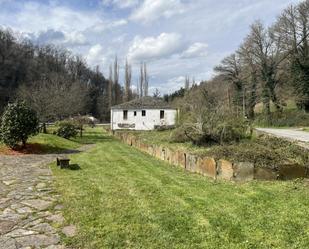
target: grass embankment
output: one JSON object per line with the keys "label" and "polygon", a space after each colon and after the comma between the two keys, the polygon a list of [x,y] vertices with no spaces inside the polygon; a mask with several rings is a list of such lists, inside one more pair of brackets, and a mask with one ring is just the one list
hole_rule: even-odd
{"label": "grass embankment", "polygon": [[185,150],[197,155],[213,157],[218,160],[221,159],[229,160],[233,162],[250,162],[259,167],[275,168],[280,165],[291,164],[300,164],[298,165],[309,167],[308,150],[300,147],[293,143],[278,138],[265,136],[257,137],[254,136],[252,139],[247,139],[237,143],[221,145],[204,146],[204,147],[191,145],[193,143],[176,143],[170,142],[171,138],[171,131],[152,131],[148,132],[130,132],[148,144],[152,144],[163,145],[176,150]]}
{"label": "grass embankment", "polygon": [[104,129],[101,127],[91,128],[87,128],[89,134],[85,137],[81,138],[78,136],[69,140],[60,137],[52,134],[54,127],[48,127],[48,134],[39,133],[38,135],[29,138],[27,142],[26,148],[21,148],[20,146],[17,150],[13,150],[4,145],[0,143],[0,154],[11,155],[34,154],[56,153],[60,153],[69,150],[73,150],[78,148],[84,144],[91,143],[95,143],[96,141],[90,134],[95,132],[96,134]]}
{"label": "grass embankment", "polygon": [[3,144],[0,143],[0,154],[12,155],[27,154],[35,154],[54,153],[58,153],[67,150],[75,149],[79,147],[81,145],[77,142],[72,140],[68,140],[51,134],[43,134],[41,133],[37,135],[30,138],[27,142],[27,144],[25,148],[17,148],[17,150],[13,150],[9,148]]}
{"label": "grass embankment", "polygon": [[61,170],[53,165],[53,171],[56,177],[56,185],[62,196],[65,217],[68,224],[76,224],[78,228],[77,236],[66,241],[70,245],[75,248],[200,248],[266,248],[309,248],[309,189],[303,181],[289,182],[252,182],[244,184],[235,184],[228,182],[215,182],[204,177],[186,172],[180,168],[172,167],[120,142],[106,134],[98,133],[93,131],[85,137],[96,143],[96,147],[89,151],[71,156],[72,163],[80,164],[81,170],[77,171]]}

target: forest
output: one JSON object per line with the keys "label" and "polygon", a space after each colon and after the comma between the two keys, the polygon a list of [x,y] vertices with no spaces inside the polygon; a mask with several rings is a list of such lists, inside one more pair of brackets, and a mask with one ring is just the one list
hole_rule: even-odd
{"label": "forest", "polygon": [[181,111],[181,124],[187,133],[192,133],[199,136],[206,133],[214,133],[214,129],[232,119],[237,124],[243,123],[244,121],[256,126],[307,126],[309,119],[309,45],[308,41],[309,31],[309,1],[304,1],[296,5],[291,5],[280,13],[273,25],[267,27],[260,21],[255,21],[250,27],[248,34],[235,52],[225,57],[214,69],[215,75],[212,79],[196,84],[186,77],[185,87],[172,94],[164,96],[165,100],[173,102]]}
{"label": "forest", "polygon": [[305,112],[309,112],[309,46],[308,42],[309,30],[309,1],[304,1],[297,5],[292,5],[284,10],[273,25],[267,27],[260,21],[254,22],[250,27],[250,31],[236,51],[222,60],[221,64],[215,67],[216,77],[210,81],[206,82],[202,85],[208,84],[220,95],[218,99],[235,112],[244,116],[250,119],[254,119],[256,113],[257,105],[262,105],[264,113],[269,119],[273,111],[279,113],[283,111],[288,105],[292,101],[297,109]]}
{"label": "forest", "polygon": [[133,92],[131,87],[132,75],[131,65],[126,60],[125,69],[125,77],[122,84],[119,78],[119,63],[116,56],[114,62],[109,69],[110,72],[108,80],[101,72],[99,66],[94,69],[90,68],[82,57],[73,55],[72,53],[64,48],[52,45],[39,46],[26,39],[19,38],[13,31],[8,29],[4,30],[0,30],[0,115],[8,102],[13,102],[17,99],[25,101],[37,112],[41,122],[50,122],[63,119],[77,115],[92,115],[102,121],[109,121],[110,111],[110,106],[130,100],[136,96],[141,96],[148,95],[148,82],[149,80],[146,63],[141,63],[141,71],[138,92]]}

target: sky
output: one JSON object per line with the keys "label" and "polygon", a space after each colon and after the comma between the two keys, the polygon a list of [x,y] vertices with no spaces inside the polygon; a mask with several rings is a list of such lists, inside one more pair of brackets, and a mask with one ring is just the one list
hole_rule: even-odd
{"label": "sky", "polygon": [[209,79],[214,76],[213,68],[226,56],[232,53],[236,50],[248,33],[250,24],[259,19],[266,25],[271,25],[283,9],[289,5],[299,3],[299,0],[43,0],[0,0],[0,27],[5,28],[10,28],[17,32],[18,36],[27,38],[40,45],[49,44],[55,44],[66,48],[74,54],[83,56],[90,67],[99,66],[105,77],[108,77],[108,69],[116,55],[121,65],[120,70],[121,77],[123,78],[124,65],[126,58],[133,66],[133,86],[137,84],[139,67],[141,62],[147,62],[150,79],[150,92],[157,88],[162,94],[171,93],[184,85],[185,77],[195,78],[196,82]]}

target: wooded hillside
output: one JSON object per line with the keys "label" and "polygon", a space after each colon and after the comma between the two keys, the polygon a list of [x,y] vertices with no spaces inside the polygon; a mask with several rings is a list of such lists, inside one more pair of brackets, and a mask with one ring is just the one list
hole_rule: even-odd
{"label": "wooded hillside", "polygon": [[103,120],[108,120],[109,116],[109,105],[122,102],[123,90],[118,82],[113,83],[110,91],[114,93],[113,101],[109,101],[109,81],[103,76],[98,67],[95,70],[91,69],[81,57],[72,55],[69,51],[62,48],[51,45],[41,46],[37,46],[29,41],[18,38],[16,34],[9,30],[0,30],[0,114],[7,103],[13,101],[17,98],[25,99],[38,113],[41,120],[50,121],[78,114],[91,114]]}

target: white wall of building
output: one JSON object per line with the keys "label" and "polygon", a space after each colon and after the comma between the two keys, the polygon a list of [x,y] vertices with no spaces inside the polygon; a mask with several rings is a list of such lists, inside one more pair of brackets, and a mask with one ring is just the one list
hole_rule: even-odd
{"label": "white wall of building", "polygon": [[[123,115],[124,110],[118,109],[111,109],[111,122],[112,122],[111,126],[113,130],[127,129],[134,130],[152,130],[159,125],[164,126],[162,125],[170,126],[175,125],[176,121],[177,114],[177,110],[173,109],[142,109],[146,111],[146,116],[142,116],[142,110],[128,110],[128,115],[126,120],[124,120],[124,113]],[[164,119],[160,119],[160,110],[164,111]],[[136,116],[134,116],[134,112],[136,112]]]}

